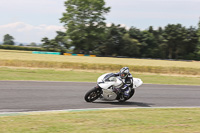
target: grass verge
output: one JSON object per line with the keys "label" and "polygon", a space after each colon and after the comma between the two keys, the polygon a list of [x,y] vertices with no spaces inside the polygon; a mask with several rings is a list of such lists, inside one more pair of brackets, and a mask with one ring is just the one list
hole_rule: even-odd
{"label": "grass verge", "polygon": [[[95,72],[73,71],[74,70],[69,71],[50,69],[28,69],[14,68],[10,68],[2,67],[4,68],[0,68],[0,80],[30,80],[49,81],[66,81],[85,82],[96,82],[97,78],[104,73],[102,72]],[[200,85],[200,77],[194,77],[174,76],[167,76],[156,74],[138,74],[132,73],[134,77],[142,79],[144,83],[163,84],[175,84],[196,85]]]}
{"label": "grass verge", "polygon": [[49,114],[38,114],[19,116],[4,116],[0,117],[0,128],[1,132],[6,133],[67,133],[109,133],[119,133],[123,132],[130,133],[161,133],[159,132],[168,133],[196,133],[200,131],[200,108],[185,108],[175,109],[129,109],[107,110],[93,111],[71,112],[60,112]]}

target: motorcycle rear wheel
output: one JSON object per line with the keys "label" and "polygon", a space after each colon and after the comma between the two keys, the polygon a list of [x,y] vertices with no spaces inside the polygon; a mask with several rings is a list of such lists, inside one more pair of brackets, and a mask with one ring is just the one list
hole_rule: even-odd
{"label": "motorcycle rear wheel", "polygon": [[101,92],[99,88],[95,87],[94,88],[88,91],[85,95],[85,97],[84,97],[86,102],[92,102],[99,98],[101,94]]}
{"label": "motorcycle rear wheel", "polygon": [[129,96],[128,97],[120,98],[117,100],[120,102],[124,102],[128,100],[134,95],[135,91],[135,89],[132,89]]}
{"label": "motorcycle rear wheel", "polygon": [[126,100],[130,99],[134,94],[135,93],[135,89],[132,89],[129,96]]}

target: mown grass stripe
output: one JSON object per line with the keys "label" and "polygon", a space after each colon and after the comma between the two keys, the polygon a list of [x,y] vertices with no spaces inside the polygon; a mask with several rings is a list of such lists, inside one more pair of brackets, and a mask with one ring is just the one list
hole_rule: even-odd
{"label": "mown grass stripe", "polygon": [[[6,66],[25,67],[46,68],[51,68],[72,69],[94,70],[100,70],[115,71],[119,71],[123,66],[124,65],[116,64],[109,64],[91,63],[87,63],[69,62],[65,62],[47,61],[37,61],[19,60],[6,60],[0,59],[0,66]],[[154,66],[145,66],[129,65],[125,65],[133,72],[144,72],[153,73],[172,74],[176,74],[195,75],[200,75],[200,68],[194,68],[176,67],[172,67]]]}

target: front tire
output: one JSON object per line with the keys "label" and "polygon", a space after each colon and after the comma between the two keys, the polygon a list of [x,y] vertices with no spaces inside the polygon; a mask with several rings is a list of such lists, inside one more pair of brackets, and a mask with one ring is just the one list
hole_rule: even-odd
{"label": "front tire", "polygon": [[92,102],[99,98],[101,94],[101,90],[97,87],[94,87],[94,88],[88,91],[85,95],[85,97],[84,97],[86,102]]}

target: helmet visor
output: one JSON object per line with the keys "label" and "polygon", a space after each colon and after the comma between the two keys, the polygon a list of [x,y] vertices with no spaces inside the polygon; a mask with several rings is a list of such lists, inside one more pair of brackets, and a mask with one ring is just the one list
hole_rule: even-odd
{"label": "helmet visor", "polygon": [[129,73],[122,73],[121,76],[121,78],[126,78],[128,74]]}

